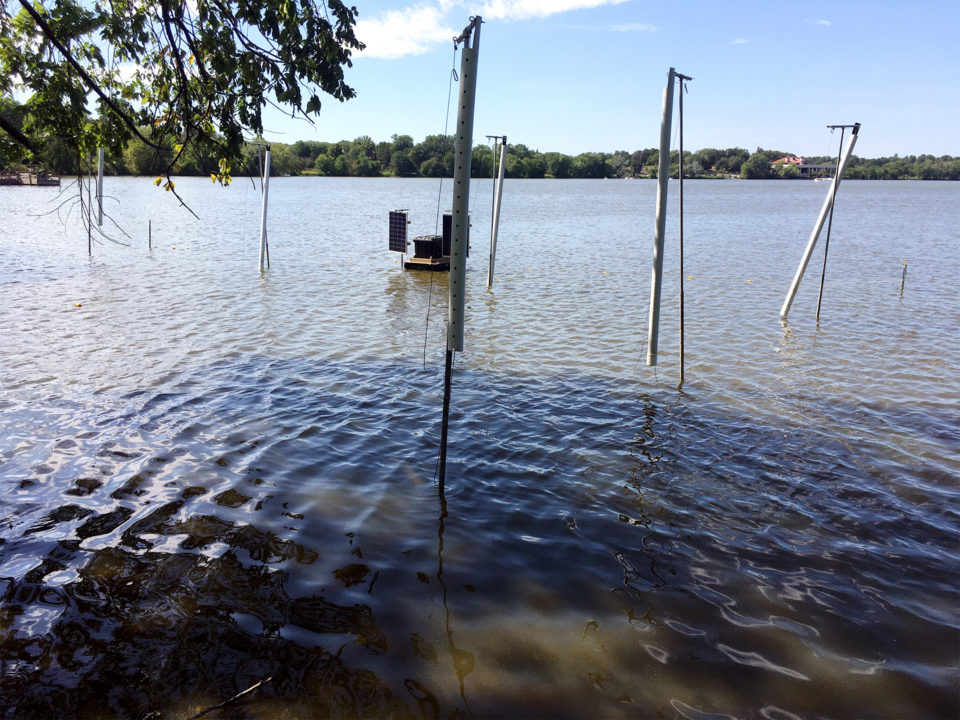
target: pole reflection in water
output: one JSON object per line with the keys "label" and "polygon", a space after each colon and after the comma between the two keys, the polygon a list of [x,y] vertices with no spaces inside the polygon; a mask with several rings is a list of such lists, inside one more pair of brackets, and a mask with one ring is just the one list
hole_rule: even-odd
{"label": "pole reflection in water", "polygon": [[444,629],[446,636],[448,650],[458,682],[459,693],[468,717],[473,717],[465,692],[465,678],[475,669],[475,659],[473,653],[458,648],[454,640],[450,609],[448,603],[447,586],[443,576],[443,558],[445,521],[448,516],[445,493],[441,490],[438,495],[440,512],[438,525],[437,578],[441,587],[444,612]]}

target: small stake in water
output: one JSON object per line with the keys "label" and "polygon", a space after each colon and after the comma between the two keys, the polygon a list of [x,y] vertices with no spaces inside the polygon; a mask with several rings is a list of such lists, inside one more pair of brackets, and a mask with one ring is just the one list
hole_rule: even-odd
{"label": "small stake in water", "polygon": [[490,250],[487,281],[487,289],[491,288],[493,283],[499,221],[503,182],[505,174],[505,164],[507,136],[486,136],[493,141],[493,163],[492,170],[497,167],[497,151],[498,145],[500,150],[499,161],[499,169],[493,185]]}
{"label": "small stake in water", "polygon": [[152,220],[148,220],[148,249],[152,251]]}
{"label": "small stake in water", "polygon": [[905,280],[907,272],[907,258],[904,258],[900,289],[900,296],[903,297]]}
{"label": "small stake in water", "polygon": [[822,207],[791,285],[780,311],[780,320],[786,320],[788,314],[802,278],[829,212],[832,208],[834,203],[838,186],[857,140],[860,127],[860,123],[854,123],[848,145],[836,170],[830,189]]}
{"label": "small stake in water", "polygon": [[457,128],[455,140],[455,162],[453,192],[453,206],[447,337],[440,453],[438,468],[439,492],[444,493],[446,451],[448,433],[453,352],[463,352],[463,331],[465,296],[465,269],[469,227],[469,194],[479,39],[482,18],[475,15],[459,37],[454,40],[455,45],[463,43],[461,65]]}

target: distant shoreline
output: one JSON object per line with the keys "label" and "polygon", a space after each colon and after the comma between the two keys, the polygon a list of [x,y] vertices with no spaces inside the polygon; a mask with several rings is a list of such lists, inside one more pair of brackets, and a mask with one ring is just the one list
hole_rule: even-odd
{"label": "distant shoreline", "polygon": [[[417,143],[409,135],[393,135],[389,141],[376,142],[368,136],[335,142],[299,141],[290,144],[270,142],[272,176],[390,177],[452,177],[454,161],[454,137],[434,134]],[[507,146],[506,177],[510,179],[554,179],[655,178],[659,167],[659,151],[654,148],[633,151],[587,152],[572,156],[556,152],[540,152],[519,143]],[[696,179],[782,179],[830,177],[837,157],[799,155],[786,151],[757,149],[752,153],[741,147],[721,149],[709,148],[683,152],[684,178]],[[844,179],[960,180],[960,157],[924,155],[899,157],[863,158],[853,155],[845,168]],[[175,156],[172,147],[158,153],[134,138],[120,154],[107,153],[104,171],[107,175],[155,176],[166,173]],[[215,148],[200,149],[193,146],[172,168],[171,176],[217,176],[220,159]],[[65,176],[77,175],[77,155],[51,144],[40,151],[37,165],[51,174]],[[230,162],[235,177],[260,175],[263,142],[246,144],[241,157]],[[472,155],[473,177],[492,177],[494,164],[493,149],[485,144],[475,144]],[[671,177],[678,176],[679,156],[676,150],[671,152]],[[0,170],[20,171],[28,168],[11,165]]]}

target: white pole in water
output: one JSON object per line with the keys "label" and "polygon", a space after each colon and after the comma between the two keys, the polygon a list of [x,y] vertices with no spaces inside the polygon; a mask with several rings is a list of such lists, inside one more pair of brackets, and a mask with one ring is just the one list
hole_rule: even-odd
{"label": "white pole in water", "polygon": [[[92,156],[88,156],[87,191],[87,205],[86,209],[87,215],[88,243],[88,255],[92,255],[92,179]],[[82,204],[82,179],[80,187],[81,191],[81,206]]]}
{"label": "white pole in water", "polygon": [[268,253],[267,248],[267,216],[271,150],[268,145],[265,153],[264,170],[262,183],[262,206],[260,230],[259,260],[258,267],[261,274],[264,270],[265,257],[267,259],[267,267],[269,267]]}
{"label": "white pole in water", "polygon": [[664,91],[659,154],[657,203],[655,225],[655,236],[648,329],[647,366],[657,365],[659,321],[662,280],[663,252],[667,204],[667,195],[670,165],[670,153],[669,149],[672,119],[673,96],[675,80],[675,69],[671,67],[668,73],[668,80]]}
{"label": "white pole in water", "polygon": [[833,207],[839,183],[857,140],[860,123],[855,123],[845,152],[836,170],[830,189],[822,207],[795,275],[780,312],[781,321],[786,319],[804,273],[827,217]]}
{"label": "white pole in water", "polygon": [[438,475],[440,494],[444,492],[446,450],[448,430],[453,351],[462,352],[464,336],[465,277],[469,216],[469,194],[479,39],[482,17],[475,16],[454,43],[463,43],[461,62],[457,130],[455,140],[455,158],[449,289],[448,318],[441,442]]}
{"label": "white pole in water", "polygon": [[104,149],[99,147],[98,156],[98,171],[97,188],[98,210],[98,225],[102,227],[103,215],[103,185],[104,163]]}
{"label": "white pole in water", "polygon": [[[491,240],[487,282],[487,289],[492,288],[494,271],[501,203],[503,182],[505,175],[506,135],[494,141],[500,145],[500,155],[498,175],[496,180],[495,197],[491,223]],[[496,153],[493,160],[496,161]]]}

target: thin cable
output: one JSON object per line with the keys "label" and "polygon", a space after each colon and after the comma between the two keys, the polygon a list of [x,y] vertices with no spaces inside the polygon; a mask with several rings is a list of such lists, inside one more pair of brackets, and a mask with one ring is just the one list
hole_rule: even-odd
{"label": "thin cable", "polygon": [[[456,68],[456,61],[457,47],[455,43],[454,47],[452,65],[450,78],[448,84],[448,95],[445,116],[443,136],[445,144],[448,133],[449,117],[453,83],[454,79],[458,79]],[[435,235],[438,234],[440,215],[440,210],[442,195],[444,168],[441,166],[440,180],[438,194],[437,209],[435,225]]]}
{"label": "thin cable", "polygon": [[[448,131],[450,108],[452,94],[453,80],[458,79],[456,71],[456,62],[457,46],[455,42],[453,53],[452,65],[450,77],[448,84],[448,95],[445,115],[443,137],[446,139]],[[426,359],[430,317],[432,306],[432,294],[434,282],[434,271],[431,270],[430,282],[428,296],[428,304],[426,316],[424,340],[423,353],[423,366],[426,370]],[[440,218],[440,210],[442,197],[443,177],[443,168],[441,168],[440,183],[439,185],[434,236],[438,234]]]}

